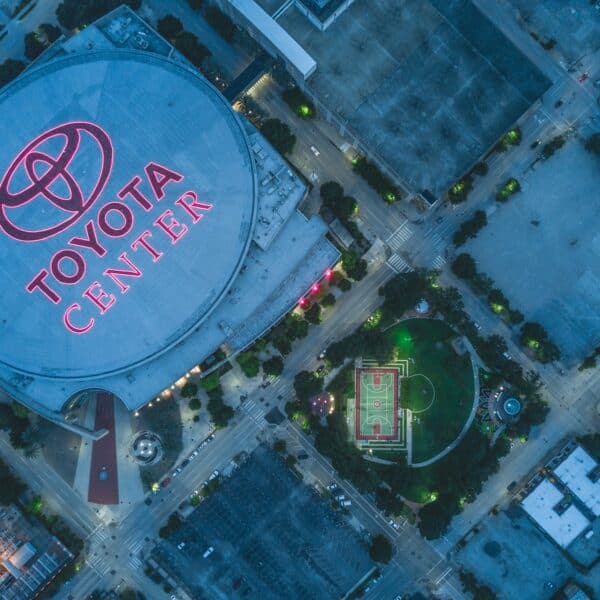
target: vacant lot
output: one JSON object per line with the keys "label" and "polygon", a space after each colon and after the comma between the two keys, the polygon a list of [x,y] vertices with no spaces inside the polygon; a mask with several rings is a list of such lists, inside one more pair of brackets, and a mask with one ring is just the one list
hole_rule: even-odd
{"label": "vacant lot", "polygon": [[318,61],[318,68],[307,84],[317,97],[350,126],[370,153],[377,154],[404,179],[417,188],[443,192],[479,158],[548,87],[549,81],[467,0],[378,0],[377,2],[357,1],[323,34],[295,9],[289,10],[278,22]]}
{"label": "vacant lot", "polygon": [[489,224],[465,249],[477,259],[479,269],[492,277],[514,307],[525,313],[526,319],[540,322],[560,348],[567,364],[574,364],[600,342],[600,194],[600,160],[584,150],[582,142],[573,139],[552,157],[537,167],[522,184],[523,191],[512,198],[489,218]]}

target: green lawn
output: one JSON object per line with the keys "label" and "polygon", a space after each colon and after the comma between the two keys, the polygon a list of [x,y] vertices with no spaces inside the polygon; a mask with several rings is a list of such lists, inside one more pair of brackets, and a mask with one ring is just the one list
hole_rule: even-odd
{"label": "green lawn", "polygon": [[[401,378],[401,406],[415,411],[413,419],[413,463],[421,462],[433,457],[440,452],[458,436],[468,417],[472,408],[474,388],[473,376],[469,354],[460,356],[455,352],[450,343],[455,334],[447,324],[439,320],[425,319],[414,319],[399,324],[388,331],[395,343],[399,360],[413,359],[409,365],[409,375],[421,374],[427,377]],[[431,383],[436,391],[433,395]]]}

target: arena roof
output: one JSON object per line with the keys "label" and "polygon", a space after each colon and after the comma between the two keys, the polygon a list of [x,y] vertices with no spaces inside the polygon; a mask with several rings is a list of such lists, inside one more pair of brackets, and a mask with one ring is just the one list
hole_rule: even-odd
{"label": "arena roof", "polygon": [[218,304],[239,271],[252,238],[257,211],[255,169],[245,131],[224,98],[201,77],[175,62],[143,52],[118,50],[73,55],[30,70],[0,93],[0,126],[4,134],[0,160],[0,258],[3,316],[0,326],[0,363],[26,374],[53,379],[83,379],[126,370],[161,354],[193,332]]}

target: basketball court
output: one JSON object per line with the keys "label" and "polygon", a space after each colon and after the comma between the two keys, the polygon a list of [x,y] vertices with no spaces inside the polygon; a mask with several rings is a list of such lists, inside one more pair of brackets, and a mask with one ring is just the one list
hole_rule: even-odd
{"label": "basketball court", "polygon": [[355,372],[356,384],[355,417],[355,436],[357,440],[398,440],[398,418],[399,374],[396,368],[368,368],[358,367]]}

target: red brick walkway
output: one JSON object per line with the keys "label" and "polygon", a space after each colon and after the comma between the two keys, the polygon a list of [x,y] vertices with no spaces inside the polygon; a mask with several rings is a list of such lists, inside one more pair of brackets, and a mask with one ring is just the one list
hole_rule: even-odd
{"label": "red brick walkway", "polygon": [[106,392],[98,392],[96,402],[95,431],[104,428],[108,429],[109,433],[98,441],[93,442],[89,485],[88,492],[88,502],[100,504],[119,504],[115,431],[114,406],[114,398]]}

